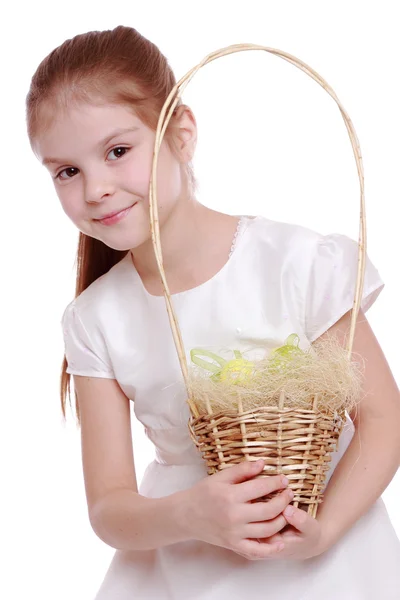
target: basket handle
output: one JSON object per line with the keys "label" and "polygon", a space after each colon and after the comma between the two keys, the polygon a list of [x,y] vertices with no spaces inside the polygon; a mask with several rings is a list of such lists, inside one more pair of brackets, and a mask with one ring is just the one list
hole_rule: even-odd
{"label": "basket handle", "polygon": [[252,50],[263,50],[279,56],[298,67],[320,84],[338,104],[340,110],[349,134],[357,167],[360,184],[360,223],[359,236],[358,271],[352,313],[350,333],[347,344],[348,359],[351,359],[357,316],[360,308],[364,283],[366,254],[366,225],[363,164],[359,142],[351,120],[335,93],[325,80],[314,70],[306,64],[292,55],[276,49],[254,44],[236,44],[218,50],[208,55],[196,66],[189,71],[179,80],[171,91],[161,111],[156,132],[149,193],[151,235],[157,263],[163,286],[167,310],[185,384],[188,394],[188,402],[194,415],[198,414],[195,404],[191,400],[191,394],[186,356],[181,334],[165,275],[161,246],[158,213],[156,176],[159,150],[168,124],[185,88],[197,72],[205,65],[220,57],[237,52]]}

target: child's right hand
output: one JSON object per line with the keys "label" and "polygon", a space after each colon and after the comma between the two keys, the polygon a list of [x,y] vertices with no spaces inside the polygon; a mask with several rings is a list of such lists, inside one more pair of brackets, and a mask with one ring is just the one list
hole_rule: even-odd
{"label": "child's right hand", "polygon": [[[245,461],[206,477],[184,492],[186,500],[185,515],[185,527],[190,538],[196,539],[232,550],[251,560],[263,559],[279,555],[278,545],[264,541],[260,543],[257,539],[268,538],[277,533],[288,524],[282,513],[293,498],[293,492],[284,486],[281,475],[254,479],[263,469],[265,462],[261,460],[256,462]],[[285,490],[268,502],[250,502],[280,489]]]}

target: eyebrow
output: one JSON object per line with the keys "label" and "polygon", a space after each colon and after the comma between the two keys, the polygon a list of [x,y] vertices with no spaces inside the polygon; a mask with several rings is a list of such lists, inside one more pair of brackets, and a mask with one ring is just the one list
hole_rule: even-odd
{"label": "eyebrow", "polygon": [[[120,135],[133,132],[139,129],[139,126],[128,128],[120,128],[115,130],[110,134],[96,144],[96,147],[100,148],[106,145],[114,138]],[[47,165],[52,164],[69,162],[63,159],[53,158],[44,158],[42,162],[43,165]]]}

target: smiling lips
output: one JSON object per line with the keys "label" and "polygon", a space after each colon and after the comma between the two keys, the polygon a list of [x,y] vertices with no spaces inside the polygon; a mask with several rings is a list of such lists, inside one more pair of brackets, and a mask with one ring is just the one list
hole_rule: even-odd
{"label": "smiling lips", "polygon": [[110,213],[106,216],[100,219],[93,219],[96,221],[102,224],[107,225],[111,225],[120,221],[128,214],[130,210],[136,203],[133,204],[133,205],[125,209],[116,212]]}

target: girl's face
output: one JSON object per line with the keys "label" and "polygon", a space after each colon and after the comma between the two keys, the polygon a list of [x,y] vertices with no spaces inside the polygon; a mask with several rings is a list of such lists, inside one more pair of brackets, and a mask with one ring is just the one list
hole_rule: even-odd
{"label": "girl's face", "polygon": [[[64,211],[80,231],[89,236],[100,240],[113,249],[126,250],[138,247],[150,239],[149,202],[149,189],[155,137],[155,132],[148,128],[126,106],[116,105],[100,106],[82,104],[56,115],[50,127],[36,137],[33,150],[49,171],[53,179],[56,191]],[[191,156],[179,160],[169,148],[164,137],[159,153],[157,172],[157,193],[160,221],[161,226],[178,205],[187,199],[182,196],[187,193],[182,184],[181,163],[190,160]],[[123,218],[107,225],[98,220],[105,216],[125,209],[129,209]],[[182,128],[182,138],[177,146],[182,147],[193,132],[195,125],[188,119],[188,129]]]}

